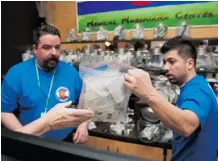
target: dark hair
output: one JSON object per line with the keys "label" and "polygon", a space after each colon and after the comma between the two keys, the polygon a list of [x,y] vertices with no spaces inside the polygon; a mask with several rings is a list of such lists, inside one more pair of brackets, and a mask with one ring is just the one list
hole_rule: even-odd
{"label": "dark hair", "polygon": [[165,54],[167,52],[171,50],[177,49],[175,50],[177,50],[179,55],[183,57],[193,58],[191,59],[193,59],[195,64],[196,64],[197,54],[196,48],[193,45],[189,40],[185,39],[180,36],[179,36],[172,38],[166,41],[161,48],[161,53]]}
{"label": "dark hair", "polygon": [[134,45],[134,51],[137,51],[143,48],[144,46],[144,42],[140,41],[136,41]]}
{"label": "dark hair", "polygon": [[44,35],[50,34],[51,35],[56,35],[60,37],[60,33],[58,29],[52,25],[46,24],[41,26],[40,26],[35,29],[33,33],[33,40],[35,45],[38,46],[39,40],[40,37]]}

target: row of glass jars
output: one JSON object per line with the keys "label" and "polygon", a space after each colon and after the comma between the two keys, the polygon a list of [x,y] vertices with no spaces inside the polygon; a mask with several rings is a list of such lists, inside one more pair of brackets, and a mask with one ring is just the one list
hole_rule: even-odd
{"label": "row of glass jars", "polygon": [[[153,70],[163,69],[163,56],[160,52],[160,48],[156,47],[158,48],[154,48],[150,51],[149,51],[145,48],[141,50],[135,51],[131,48],[120,48],[117,52],[111,51],[104,51],[100,49],[89,50],[87,47],[86,49],[79,51],[63,50],[61,54],[60,59],[68,63],[74,64],[77,63],[92,63],[107,60],[118,59],[126,63],[138,68]],[[210,71],[218,71],[218,53],[211,51],[212,52],[207,52],[207,48],[205,47],[198,47],[197,50],[198,55],[197,56],[196,66],[197,70]],[[33,53],[31,50],[27,50],[22,56],[22,60],[24,61],[32,57],[33,57]]]}

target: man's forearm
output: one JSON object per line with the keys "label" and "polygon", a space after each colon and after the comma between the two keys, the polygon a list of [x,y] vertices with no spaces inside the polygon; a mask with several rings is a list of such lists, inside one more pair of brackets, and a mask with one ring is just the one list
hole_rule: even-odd
{"label": "man's forearm", "polygon": [[83,126],[84,128],[88,128],[88,121],[86,121],[82,123],[78,126]]}
{"label": "man's forearm", "polygon": [[50,126],[49,125],[48,121],[46,117],[42,117],[26,125],[21,128],[13,130],[15,131],[28,134],[39,136],[51,130]]}
{"label": "man's forearm", "polygon": [[16,116],[12,113],[8,112],[1,112],[1,121],[4,127],[6,127],[6,128],[11,130],[16,129],[24,127],[23,126],[19,121]]}
{"label": "man's forearm", "polygon": [[1,114],[1,119],[2,123],[7,129],[19,132],[35,135],[41,135],[49,130],[50,130],[49,127],[48,122],[46,117],[39,118],[39,119],[32,122],[27,125],[23,126],[19,121],[16,116],[13,113],[3,112]]}
{"label": "man's forearm", "polygon": [[155,90],[152,93],[149,98],[145,98],[145,100],[147,100],[148,105],[151,107],[157,117],[162,121],[165,126],[169,128],[183,136],[186,136],[193,132],[193,126],[195,126],[194,123],[192,125],[192,119],[190,119],[190,115],[192,115],[192,113],[190,111],[182,110],[175,106],[169,102],[164,98]]}

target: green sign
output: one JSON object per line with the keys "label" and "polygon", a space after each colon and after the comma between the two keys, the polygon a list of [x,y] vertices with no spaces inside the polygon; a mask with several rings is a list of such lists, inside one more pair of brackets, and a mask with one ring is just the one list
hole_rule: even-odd
{"label": "green sign", "polygon": [[178,5],[174,5],[155,7],[135,9],[126,10],[122,11],[116,11],[101,13],[78,16],[78,26],[79,32],[84,31],[88,27],[92,31],[98,31],[100,26],[104,26],[104,28],[110,31],[114,30],[117,25],[123,25],[125,29],[131,29],[135,28],[135,24],[139,23],[145,27],[143,28],[149,29],[153,28],[159,24],[159,23],[163,23],[169,27],[175,27],[179,25],[182,21],[186,21],[192,26],[199,26],[218,25],[218,2],[207,2],[203,3],[186,4]]}

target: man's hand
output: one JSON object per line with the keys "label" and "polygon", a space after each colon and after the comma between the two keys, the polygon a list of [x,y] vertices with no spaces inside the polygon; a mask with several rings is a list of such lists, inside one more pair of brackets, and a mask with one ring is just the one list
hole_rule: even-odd
{"label": "man's hand", "polygon": [[81,144],[86,142],[88,138],[88,124],[89,123],[85,122],[79,125],[73,138],[75,144],[79,144],[77,143]]}
{"label": "man's hand", "polygon": [[48,122],[49,126],[52,130],[55,129],[62,129],[70,127],[75,127],[79,125],[83,122],[88,120],[92,118],[94,115],[93,111],[85,109],[76,109],[68,108],[71,104],[72,103],[70,100],[69,102],[61,103],[59,103],[53,107],[50,111],[43,116]]}
{"label": "man's hand", "polygon": [[137,96],[141,98],[147,99],[148,97],[148,96],[152,95],[152,94],[155,90],[152,84],[150,77],[148,73],[140,69],[130,69],[126,75],[125,73],[124,80],[124,85],[128,88]]}

